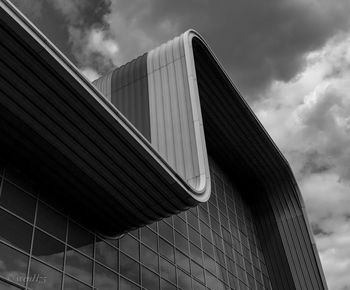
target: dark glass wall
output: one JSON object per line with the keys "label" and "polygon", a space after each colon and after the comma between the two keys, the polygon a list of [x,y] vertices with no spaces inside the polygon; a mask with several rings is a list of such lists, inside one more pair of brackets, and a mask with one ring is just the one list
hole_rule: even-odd
{"label": "dark glass wall", "polygon": [[70,290],[101,289],[105,290],[122,289],[271,289],[270,283],[263,255],[257,239],[251,212],[230,180],[211,159],[212,195],[210,201],[188,211],[134,231],[117,240],[107,240],[83,227],[44,202],[35,187],[16,171],[0,168],[1,176],[0,199],[0,289],[65,289]]}

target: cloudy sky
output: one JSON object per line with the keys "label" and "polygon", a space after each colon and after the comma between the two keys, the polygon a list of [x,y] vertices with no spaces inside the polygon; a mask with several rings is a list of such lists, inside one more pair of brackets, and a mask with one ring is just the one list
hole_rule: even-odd
{"label": "cloudy sky", "polygon": [[350,87],[350,0],[344,0],[214,0],[34,0],[15,0],[14,2],[31,21],[40,28],[57,47],[91,80],[106,72],[114,66],[118,66],[191,28],[198,30],[205,38],[225,67],[232,79],[289,161],[297,178],[304,197],[328,284],[330,289],[350,289]]}

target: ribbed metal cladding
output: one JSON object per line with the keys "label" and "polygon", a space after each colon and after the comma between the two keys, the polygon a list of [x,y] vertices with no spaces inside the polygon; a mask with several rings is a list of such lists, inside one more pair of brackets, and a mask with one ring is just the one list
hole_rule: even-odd
{"label": "ribbed metal cladding", "polygon": [[174,170],[193,190],[193,197],[201,201],[207,200],[210,193],[210,178],[202,118],[197,83],[195,77],[195,70],[192,51],[186,37],[182,35],[158,47],[146,54],[116,69],[94,82],[97,87],[140,132],[149,140],[152,146]]}
{"label": "ribbed metal cladding", "polygon": [[317,252],[303,207],[303,202],[297,185],[288,164],[235,88],[211,51],[199,36],[194,35],[192,39],[196,71],[208,151],[210,155],[215,157],[226,168],[232,172],[232,177],[239,185],[253,208],[260,238],[272,283],[273,289],[327,289]]}
{"label": "ribbed metal cladding", "polygon": [[112,93],[111,85],[111,81],[114,71],[113,69],[112,71],[111,71],[105,75],[94,81],[93,82],[93,83],[104,95],[110,102],[111,100],[111,91]]}
{"label": "ribbed metal cladding", "polygon": [[137,58],[124,65],[113,70],[104,76],[98,79],[93,82],[96,86],[106,97],[111,103],[115,105],[126,118],[150,141],[150,122],[149,99],[148,87],[147,68],[147,54],[144,55]]}
{"label": "ribbed metal cladding", "polygon": [[197,135],[202,134],[203,129],[201,125],[195,130],[196,123],[202,123],[202,119],[194,115],[195,106],[199,106],[191,99],[199,96],[191,96],[190,86],[186,56],[184,48],[184,41],[183,37],[178,37],[149,52],[148,57],[148,71],[151,125],[151,140],[152,144],[158,151],[177,172],[181,176],[194,187],[199,187],[200,175],[205,173],[200,168],[199,159],[203,159],[203,155],[198,152],[205,144],[201,138],[199,142]]}

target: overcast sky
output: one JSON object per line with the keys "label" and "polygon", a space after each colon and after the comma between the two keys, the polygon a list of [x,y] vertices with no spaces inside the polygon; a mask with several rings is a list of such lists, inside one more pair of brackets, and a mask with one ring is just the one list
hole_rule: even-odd
{"label": "overcast sky", "polygon": [[230,76],[288,160],[296,176],[306,203],[307,210],[313,229],[328,284],[330,289],[350,289],[350,87],[350,0],[344,0],[214,0],[100,0],[16,0],[15,3],[34,24],[91,80],[106,72],[114,66],[120,65],[191,28],[195,29],[202,34],[225,67]]}

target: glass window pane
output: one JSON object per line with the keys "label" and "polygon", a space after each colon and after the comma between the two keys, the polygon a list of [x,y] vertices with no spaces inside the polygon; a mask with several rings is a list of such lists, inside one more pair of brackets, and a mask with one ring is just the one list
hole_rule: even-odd
{"label": "glass window pane", "polygon": [[200,207],[199,208],[199,215],[200,219],[204,221],[204,222],[208,224],[209,222],[209,216],[208,212],[204,209]]}
{"label": "glass window pane", "polygon": [[214,258],[214,251],[213,246],[207,239],[203,238],[202,237],[203,251],[204,252],[210,256]]}
{"label": "glass window pane", "polygon": [[205,269],[211,271],[215,276],[216,270],[216,268],[215,261],[211,258],[205,254],[203,255],[204,257],[204,265]]}
{"label": "glass window pane", "polygon": [[103,290],[113,290],[118,289],[118,275],[115,273],[100,265],[96,263],[95,266],[95,280],[94,284],[96,288]]}
{"label": "glass window pane", "polygon": [[188,275],[184,272],[180,270],[178,270],[178,285],[181,289],[185,290],[189,289],[193,289],[191,287],[191,279],[189,275]]}
{"label": "glass window pane", "polygon": [[152,231],[146,227],[143,227],[141,230],[141,241],[143,242],[154,250],[157,251],[157,235]]}
{"label": "glass window pane", "polygon": [[124,277],[120,277],[120,290],[139,290],[140,288],[140,287],[123,278]]}
{"label": "glass window pane", "polygon": [[158,272],[158,254],[147,248],[146,246],[142,245],[141,248],[141,262],[148,267],[157,272]]}
{"label": "glass window pane", "polygon": [[90,256],[92,256],[93,250],[93,243],[94,239],[93,235],[79,226],[75,223],[70,221],[69,223],[68,242],[70,245],[86,254]]}
{"label": "glass window pane", "polygon": [[190,246],[191,258],[201,265],[203,265],[202,257],[202,253],[201,249],[195,246],[194,244],[190,243]]}
{"label": "glass window pane", "polygon": [[211,218],[211,228],[214,232],[213,233],[215,236],[215,232],[216,233],[220,234],[220,225],[218,221],[214,218]]}
{"label": "glass window pane", "polygon": [[163,279],[161,279],[161,289],[164,290],[175,290],[177,289],[176,286]]}
{"label": "glass window pane", "polygon": [[224,251],[223,247],[222,238],[218,235],[215,233],[213,233],[213,237],[214,245],[219,249],[222,251]]}
{"label": "glass window pane", "polygon": [[173,226],[173,217],[171,216],[168,217],[163,219],[165,221],[170,225]]}
{"label": "glass window pane", "polygon": [[31,240],[32,234],[32,227],[26,223],[20,220],[16,217],[0,209],[0,239],[9,243],[29,253],[30,249]]}
{"label": "glass window pane", "polygon": [[230,287],[234,289],[239,289],[239,285],[238,278],[235,276],[231,274],[229,274],[229,277]]}
{"label": "glass window pane", "polygon": [[139,260],[139,242],[128,234],[127,233],[124,237],[119,240],[120,246],[120,250],[121,250],[137,260]]}
{"label": "glass window pane", "polygon": [[67,249],[66,258],[66,265],[65,269],[66,273],[67,273],[80,280],[88,284],[92,284],[92,260],[91,260],[74,250],[70,248]]}
{"label": "glass window pane", "polygon": [[0,289],[3,290],[21,290],[21,288],[13,286],[10,284],[1,280],[0,281]]}
{"label": "glass window pane", "polygon": [[36,200],[20,189],[14,185],[10,183],[5,181],[3,187],[0,198],[0,204],[11,211],[25,219],[33,223],[34,217],[36,204]]}
{"label": "glass window pane", "polygon": [[[192,283],[193,290],[206,290],[206,287],[195,280],[193,278]],[[234,289],[236,289],[235,287]]]}
{"label": "glass window pane", "polygon": [[0,261],[1,265],[0,270],[0,275],[4,277],[5,279],[24,285],[26,279],[27,273],[28,257],[20,252],[10,247],[0,243]]}
{"label": "glass window pane", "polygon": [[194,215],[190,212],[187,212],[188,223],[198,231],[199,231],[199,228],[198,217]]}
{"label": "glass window pane", "polygon": [[163,221],[160,221],[159,224],[159,234],[170,242],[173,243],[174,239],[173,232],[173,228],[169,225]]}
{"label": "glass window pane", "polygon": [[92,290],[92,288],[70,277],[66,275],[64,278],[64,290]]}
{"label": "glass window pane", "polygon": [[188,244],[188,240],[180,234],[176,232],[175,233],[175,244],[177,248],[181,250],[187,254],[189,253]]}
{"label": "glass window pane", "polygon": [[204,276],[204,269],[199,265],[193,261],[191,263],[191,272],[193,276],[202,282],[205,283]]}
{"label": "glass window pane", "polygon": [[141,282],[140,281],[140,277],[139,263],[128,257],[122,253],[120,253],[120,274],[124,276],[137,283]]}
{"label": "glass window pane", "polygon": [[155,290],[159,289],[159,276],[157,275],[153,272],[144,267],[142,267],[142,286],[147,289],[150,290]]}
{"label": "glass window pane", "polygon": [[100,241],[96,242],[96,252],[95,254],[96,260],[116,271],[118,271],[119,270],[118,265],[118,250],[110,245],[103,241]]}
{"label": "glass window pane", "polygon": [[209,211],[210,215],[212,215],[217,221],[219,218],[218,208],[214,205],[210,203],[209,204]]}
{"label": "glass window pane", "polygon": [[190,242],[191,242],[199,247],[200,247],[200,234],[190,226],[188,227],[189,233],[189,238]]}
{"label": "glass window pane", "polygon": [[188,272],[190,271],[190,265],[189,258],[180,252],[181,251],[176,250],[176,265],[180,266],[182,268]]}
{"label": "glass window pane", "polygon": [[200,227],[201,231],[201,234],[210,241],[211,241],[211,231],[209,227],[203,222],[200,222],[201,228]]}
{"label": "glass window pane", "polygon": [[167,242],[161,238],[159,240],[159,253],[165,257],[166,257],[170,260],[174,262],[175,261],[174,256],[174,247]]}
{"label": "glass window pane", "polygon": [[211,272],[206,271],[206,277],[207,285],[210,289],[214,289],[216,290],[217,288],[217,278],[210,273]]}
{"label": "glass window pane", "polygon": [[53,210],[44,204],[40,202],[39,202],[36,222],[37,226],[43,229],[63,241],[65,241],[66,235],[66,227],[67,223],[66,218],[57,213]]}
{"label": "glass window pane", "polygon": [[34,259],[32,259],[31,262],[29,278],[29,282],[28,284],[31,289],[36,290],[44,290],[48,289],[53,290],[57,290],[61,289],[62,279],[62,273]]}
{"label": "glass window pane", "polygon": [[225,257],[224,253],[220,251],[220,250],[215,247],[214,246],[215,252],[216,259],[215,257],[215,259],[221,266],[226,267],[225,258]]}
{"label": "glass window pane", "polygon": [[160,271],[162,278],[164,278],[173,283],[176,284],[175,266],[166,260],[161,257],[160,258]]}
{"label": "glass window pane", "polygon": [[178,216],[174,216],[174,228],[179,232],[186,236],[187,236],[187,226],[185,222],[179,217]]}
{"label": "glass window pane", "polygon": [[57,269],[62,269],[63,265],[64,250],[65,250],[64,244],[46,234],[39,230],[35,230],[34,238],[33,251],[33,255],[42,260],[53,266],[59,268]]}

